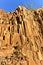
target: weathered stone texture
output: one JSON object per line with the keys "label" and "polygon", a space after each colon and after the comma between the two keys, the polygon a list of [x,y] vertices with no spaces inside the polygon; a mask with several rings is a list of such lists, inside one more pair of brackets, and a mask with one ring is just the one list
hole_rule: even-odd
{"label": "weathered stone texture", "polygon": [[41,8],[31,11],[22,6],[20,6],[13,12],[6,12],[2,10],[0,10],[0,65],[43,65],[43,8]]}

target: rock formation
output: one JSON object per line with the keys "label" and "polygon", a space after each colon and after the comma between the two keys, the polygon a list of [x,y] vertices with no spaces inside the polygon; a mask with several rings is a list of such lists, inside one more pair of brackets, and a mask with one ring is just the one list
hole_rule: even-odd
{"label": "rock formation", "polygon": [[31,11],[27,9],[23,6],[19,6],[14,12],[6,12],[2,10],[0,10],[0,65],[43,65],[43,8],[41,8]]}

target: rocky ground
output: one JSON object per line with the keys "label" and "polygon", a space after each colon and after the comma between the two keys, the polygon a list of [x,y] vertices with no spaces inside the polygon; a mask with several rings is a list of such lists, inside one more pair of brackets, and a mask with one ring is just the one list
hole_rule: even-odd
{"label": "rocky ground", "polygon": [[2,10],[0,10],[0,65],[43,65],[43,8],[41,8],[31,11],[22,6],[20,6],[13,12],[6,12]]}

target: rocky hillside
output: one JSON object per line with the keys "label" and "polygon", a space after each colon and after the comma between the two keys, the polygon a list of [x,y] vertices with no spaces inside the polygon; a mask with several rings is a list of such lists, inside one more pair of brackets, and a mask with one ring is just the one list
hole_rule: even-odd
{"label": "rocky hillside", "polygon": [[43,65],[43,8],[41,8],[31,11],[22,6],[20,6],[13,12],[6,12],[2,10],[0,10],[0,65]]}

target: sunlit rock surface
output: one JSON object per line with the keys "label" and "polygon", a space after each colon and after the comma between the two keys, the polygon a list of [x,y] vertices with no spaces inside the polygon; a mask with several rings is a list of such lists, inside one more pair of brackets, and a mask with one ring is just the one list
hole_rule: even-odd
{"label": "sunlit rock surface", "polygon": [[6,12],[2,10],[0,10],[0,65],[43,65],[43,8],[41,8],[31,11],[22,6],[20,6],[13,12]]}

